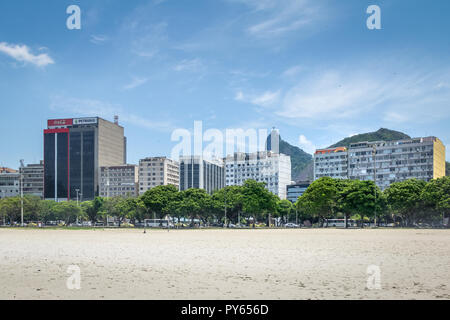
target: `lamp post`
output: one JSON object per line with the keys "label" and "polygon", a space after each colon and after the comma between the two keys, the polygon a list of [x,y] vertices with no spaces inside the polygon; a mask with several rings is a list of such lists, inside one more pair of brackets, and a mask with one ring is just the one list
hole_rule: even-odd
{"label": "lamp post", "polygon": [[376,180],[377,182],[376,171],[376,155],[377,149],[376,151],[376,146],[374,143],[373,148],[373,152],[374,170],[374,222],[375,228],[377,225],[377,213],[376,209],[377,195],[377,187]]}
{"label": "lamp post", "polygon": [[[75,192],[76,190],[77,203],[77,207],[79,207],[79,195],[80,189],[76,189]],[[76,223],[78,226],[78,215],[76,219]]]}
{"label": "lamp post", "polygon": [[225,189],[224,194],[224,228],[226,227],[227,213],[227,209],[226,194],[227,193]]}
{"label": "lamp post", "polygon": [[22,158],[20,161],[20,183],[21,201],[21,226],[24,227],[24,207],[23,190],[23,175],[24,161]]}

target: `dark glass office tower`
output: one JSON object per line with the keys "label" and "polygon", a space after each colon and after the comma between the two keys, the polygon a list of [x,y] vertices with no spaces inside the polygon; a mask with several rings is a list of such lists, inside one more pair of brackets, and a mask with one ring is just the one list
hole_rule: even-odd
{"label": "dark glass office tower", "polygon": [[44,130],[44,198],[58,201],[69,200],[77,200],[77,191],[79,200],[91,200],[98,196],[99,190],[99,167],[104,166],[122,165],[125,158],[124,154],[124,129],[117,124],[98,118],[82,118],[76,119],[48,120],[48,129]]}
{"label": "dark glass office tower", "polygon": [[47,130],[44,133],[44,185],[45,195],[52,195],[52,198],[59,199],[68,198],[69,194],[68,192],[69,178],[68,170],[69,166],[69,129],[55,129],[53,130]]}
{"label": "dark glass office tower", "polygon": [[180,158],[180,189],[181,191],[193,188],[205,189],[210,194],[217,190],[225,187],[224,168],[223,164],[219,161],[207,161],[198,156],[184,156]]}

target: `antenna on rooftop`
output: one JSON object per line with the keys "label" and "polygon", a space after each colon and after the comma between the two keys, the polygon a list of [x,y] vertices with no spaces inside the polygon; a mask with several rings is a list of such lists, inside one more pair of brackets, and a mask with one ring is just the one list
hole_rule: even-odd
{"label": "antenna on rooftop", "polygon": [[119,123],[119,117],[120,116],[116,115],[114,117],[114,122],[117,126]]}

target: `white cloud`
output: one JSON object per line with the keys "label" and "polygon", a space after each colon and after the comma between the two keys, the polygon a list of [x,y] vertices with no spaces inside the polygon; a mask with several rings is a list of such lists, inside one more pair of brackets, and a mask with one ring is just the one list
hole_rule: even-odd
{"label": "white cloud", "polygon": [[349,69],[343,68],[336,70],[317,71],[304,75],[299,83],[287,90],[281,98],[282,102],[276,114],[287,119],[335,120],[353,118],[358,115],[373,113],[378,117],[386,122],[399,123],[411,121],[423,122],[448,117],[448,101],[450,101],[450,88],[436,85],[436,80],[445,83],[446,74],[444,70],[432,73],[425,69],[421,70],[415,68],[402,70],[397,76],[388,68],[384,69],[375,67],[365,68],[356,65]]}
{"label": "white cloud", "polygon": [[104,35],[91,35],[91,37],[90,42],[96,44],[101,44],[107,41],[108,39],[108,37]]}
{"label": "white cloud", "polygon": [[292,77],[296,75],[302,71],[303,69],[303,67],[301,66],[294,66],[284,71],[282,74],[283,77]]}
{"label": "white cloud", "polygon": [[48,54],[44,53],[37,55],[32,54],[29,47],[25,45],[19,45],[9,44],[5,42],[0,42],[0,52],[4,53],[18,61],[26,63],[30,63],[40,67],[43,67],[54,63],[54,61]]}
{"label": "white cloud", "polygon": [[298,142],[301,149],[308,153],[313,154],[316,150],[317,149],[315,145],[303,135],[301,135],[299,136],[299,140]]}
{"label": "white cloud", "polygon": [[254,23],[247,28],[247,32],[251,35],[262,38],[276,37],[286,33],[298,30],[305,26],[309,25],[319,17],[317,4],[309,0],[228,0],[230,2],[244,4],[253,10],[250,14],[259,21]]}
{"label": "white cloud", "polygon": [[241,91],[238,91],[235,96],[235,100],[238,101],[249,103],[259,106],[264,107],[271,107],[275,105],[279,100],[280,94],[280,90],[276,91],[267,91],[257,95],[253,94],[248,94],[250,95],[245,94]]}
{"label": "white cloud", "polygon": [[278,100],[280,95],[280,91],[273,92],[269,91],[267,91],[262,94],[253,98],[251,101],[253,104],[265,107],[273,106],[271,105],[275,104]]}
{"label": "white cloud", "polygon": [[123,87],[123,90],[128,90],[133,89],[140,86],[144,84],[148,81],[148,78],[145,78],[133,77],[133,80],[128,84]]}
{"label": "white cloud", "polygon": [[[281,116],[288,118],[309,118],[346,117],[368,107],[378,100],[379,91],[377,89],[378,84],[369,79],[362,77],[356,77],[353,79],[348,76],[344,77],[340,74],[335,72],[328,71],[318,76],[313,76],[294,87],[289,90],[284,97],[282,107],[277,113]],[[373,93],[375,89],[375,96]],[[359,108],[354,107],[359,106]]]}
{"label": "white cloud", "polygon": [[189,71],[194,72],[199,71],[203,69],[203,65],[200,59],[195,58],[197,59],[186,59],[181,61],[176,65],[172,69],[178,72],[183,71]]}
{"label": "white cloud", "polygon": [[81,116],[98,116],[106,119],[110,119],[115,115],[119,115],[122,122],[132,125],[138,126],[153,130],[164,132],[169,132],[175,129],[175,125],[168,121],[157,121],[149,120],[139,115],[131,113],[118,104],[113,104],[103,101],[91,99],[86,99],[70,98],[59,96],[55,96],[51,98],[50,109],[56,112],[75,114]]}

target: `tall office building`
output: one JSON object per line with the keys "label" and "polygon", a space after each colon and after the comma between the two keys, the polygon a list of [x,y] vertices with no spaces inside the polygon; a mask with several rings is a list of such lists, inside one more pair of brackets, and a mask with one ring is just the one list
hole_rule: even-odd
{"label": "tall office building", "polygon": [[29,164],[19,170],[22,175],[23,183],[23,191],[24,195],[33,195],[38,197],[43,198],[44,194],[43,195],[44,187],[44,164],[41,160],[39,164]]}
{"label": "tall office building", "polygon": [[78,191],[81,200],[90,200],[99,195],[99,169],[103,166],[115,166],[124,164],[124,128],[117,123],[113,123],[98,117],[89,118],[48,120],[48,128],[44,130],[44,199],[65,200],[76,200]]}
{"label": "tall office building", "polygon": [[114,166],[100,167],[100,191],[99,193],[101,197],[136,197],[138,194],[138,165],[129,165]]}
{"label": "tall office building", "polygon": [[392,183],[406,180],[414,178],[421,180],[428,181],[445,176],[445,147],[441,141],[435,137],[426,137],[403,140],[391,141],[364,142],[351,144],[349,148],[341,148],[317,150],[314,158],[315,166],[314,171],[315,175],[315,179],[325,176],[336,178],[364,180],[375,180],[377,185],[383,190],[390,186]]}
{"label": "tall office building", "polygon": [[264,151],[249,154],[237,152],[233,155],[230,155],[225,158],[226,173],[225,171],[226,186],[241,185],[248,179],[252,179],[258,182],[265,182],[268,190],[278,196],[282,199],[286,199],[287,186],[291,184],[291,161],[290,156],[269,151]]}
{"label": "tall office building", "polygon": [[207,192],[211,194],[215,191],[225,187],[224,174],[224,165],[222,161],[216,160],[206,160],[199,156],[182,156],[180,159],[180,191],[186,190],[192,188],[197,188],[206,190]]}
{"label": "tall office building", "polygon": [[139,165],[139,194],[143,194],[147,191],[157,186],[164,185],[172,185],[179,189],[180,176],[179,175],[179,163],[166,157],[148,157],[140,160]]}

